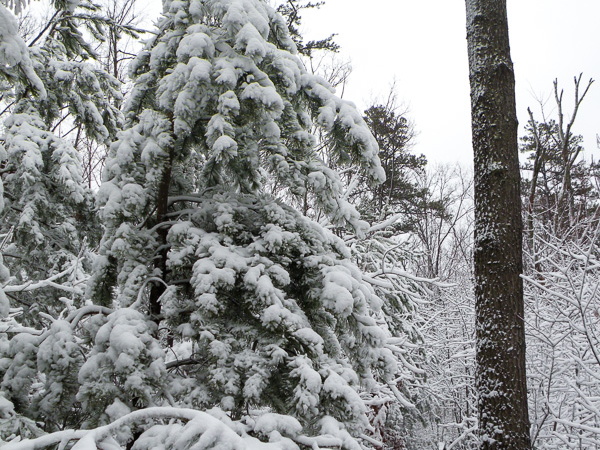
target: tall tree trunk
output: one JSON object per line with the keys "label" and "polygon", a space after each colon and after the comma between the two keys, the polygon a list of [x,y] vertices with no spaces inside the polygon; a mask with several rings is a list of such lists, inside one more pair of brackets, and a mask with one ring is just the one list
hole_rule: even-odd
{"label": "tall tree trunk", "polygon": [[506,5],[506,0],[466,0],[472,115],[472,127],[475,171],[475,273],[477,360],[476,386],[478,390],[479,422],[482,449],[530,449],[530,445],[525,365],[525,345],[522,270],[522,226],[516,114],[514,87],[514,74],[510,54]]}
{"label": "tall tree trunk", "polygon": [[154,263],[154,267],[160,272],[163,282],[154,282],[151,287],[149,299],[149,308],[152,319],[158,324],[160,322],[161,308],[162,307],[160,299],[166,289],[167,265],[168,248],[167,243],[168,227],[159,225],[166,220],[166,216],[168,212],[168,199],[171,180],[172,169],[174,150],[170,149],[169,156],[164,168],[158,188],[156,203],[156,219],[159,226],[157,231],[159,246],[158,253],[155,258]]}

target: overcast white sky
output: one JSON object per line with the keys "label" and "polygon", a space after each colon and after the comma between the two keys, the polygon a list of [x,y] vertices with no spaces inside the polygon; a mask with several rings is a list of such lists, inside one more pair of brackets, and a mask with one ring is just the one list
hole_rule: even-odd
{"label": "overcast white sky", "polygon": [[[396,80],[398,99],[406,104],[419,133],[414,152],[425,154],[430,161],[470,163],[472,159],[470,125],[470,114],[464,0],[326,0],[326,4],[318,11],[304,13],[303,30],[308,38],[324,37],[330,33],[337,33],[336,41],[341,45],[341,57],[350,59],[354,69],[343,97],[363,108],[374,98],[386,96],[391,83]],[[565,90],[566,112],[571,112],[573,89],[573,76],[583,72],[585,81],[591,77],[597,80],[580,109],[574,131],[583,135],[587,155],[600,153],[596,148],[596,135],[600,130],[600,0],[508,0],[511,45],[517,85],[517,108],[521,125],[526,123],[528,105],[541,117],[536,98],[548,98],[552,93],[552,82],[556,77]],[[552,98],[547,104],[547,114],[553,112]]]}

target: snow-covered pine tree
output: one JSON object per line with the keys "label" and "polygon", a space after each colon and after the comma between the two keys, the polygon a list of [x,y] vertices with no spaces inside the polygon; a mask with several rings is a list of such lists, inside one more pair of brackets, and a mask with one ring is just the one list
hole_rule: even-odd
{"label": "snow-covered pine tree", "polygon": [[[89,416],[86,425],[101,425],[128,411],[167,404],[196,409],[221,408],[231,419],[244,419],[251,430],[265,413],[279,413],[299,421],[300,429],[285,427],[287,419],[266,429],[254,428],[256,434],[276,441],[283,433],[300,444],[307,435],[331,435],[331,445],[358,449],[355,439],[369,428],[366,407],[358,392],[376,390],[393,379],[398,366],[374,317],[382,304],[353,262],[342,240],[265,191],[276,182],[286,193],[279,198],[305,197],[334,224],[353,227],[360,235],[366,228],[354,208],[345,201],[339,177],[317,157],[315,137],[309,132],[315,123],[334,144],[332,149],[367,173],[373,182],[384,178],[377,156],[377,145],[353,105],[338,98],[324,81],[304,70],[282,17],[263,0],[167,0],[157,33],[134,63],[135,86],[126,107],[127,127],[112,146],[99,196],[106,228],[89,293],[96,303],[115,310],[93,328],[94,347],[79,375],[79,399]],[[159,425],[138,431],[134,448],[148,448],[146,442],[170,440],[168,427]]]}
{"label": "snow-covered pine tree", "polygon": [[[83,136],[105,144],[114,139],[120,120],[120,113],[111,105],[110,98],[120,95],[118,82],[85,58],[93,57],[91,47],[84,39],[80,28],[84,11],[89,14],[85,24],[99,33],[102,18],[93,16],[94,5],[83,2],[74,4],[57,1],[53,5],[56,11],[46,28],[46,32],[36,38],[39,44],[20,49],[24,61],[30,61],[37,78],[36,84],[17,80],[13,84],[13,105],[10,109],[11,114],[4,122],[4,148],[2,177],[6,206],[2,214],[2,235],[6,237],[4,251],[6,262],[14,278],[9,289],[16,302],[39,320],[34,312],[41,311],[56,316],[64,306],[64,302],[56,302],[60,285],[71,276],[66,292],[70,295],[78,291],[80,296],[83,290],[73,286],[81,283],[82,271],[80,258],[84,238],[93,241],[98,232],[92,219],[92,194],[83,186],[79,156],[76,147]],[[45,288],[42,294],[32,286],[50,279],[52,284],[42,283]]]}
{"label": "snow-covered pine tree", "polygon": [[15,82],[25,83],[29,83],[33,88],[38,90],[42,96],[46,95],[45,89],[41,81],[34,70],[26,43],[22,39],[19,34],[17,21],[11,12],[7,10],[0,1],[0,91],[3,101],[5,95],[13,89]]}
{"label": "snow-covered pine tree", "polygon": [[82,294],[82,270],[80,257],[84,239],[93,241],[99,230],[92,219],[92,194],[83,186],[80,159],[76,147],[81,135],[105,144],[114,138],[120,119],[120,113],[110,103],[110,97],[120,96],[118,83],[110,76],[85,59],[94,55],[80,30],[82,11],[89,13],[90,19],[87,25],[98,33],[101,19],[93,17],[94,5],[83,2],[75,4],[55,1],[56,12],[46,27],[47,31],[36,40],[40,45],[21,46],[21,60],[27,62],[35,76],[26,79],[12,78],[13,104],[3,126],[2,182],[4,187],[3,199],[6,204],[2,214],[1,234],[4,238],[5,261],[13,278],[7,289],[17,306],[24,307],[28,322],[39,323],[38,311],[56,316],[65,306],[59,295],[61,290],[69,297]]}
{"label": "snow-covered pine tree", "polygon": [[[8,26],[0,31],[4,73],[11,102],[8,116],[2,123],[1,171],[3,208],[0,214],[0,231],[4,264],[2,274],[3,290],[2,315],[0,355],[1,397],[12,403],[9,423],[2,433],[26,436],[37,433],[34,420],[42,423],[47,432],[80,423],[75,409],[76,380],[83,358],[75,330],[63,319],[84,303],[86,240],[92,240],[100,233],[93,219],[93,195],[82,183],[80,159],[76,149],[77,137],[73,138],[64,130],[68,128],[105,144],[115,133],[119,123],[120,112],[109,105],[109,96],[120,95],[115,80],[83,59],[93,55],[79,28],[83,11],[90,13],[95,7],[87,2],[73,3],[55,1],[56,11],[45,30],[36,40],[39,45],[26,46],[17,34],[16,22],[7,10],[0,6],[0,19]],[[100,22],[89,13],[92,29]]]}

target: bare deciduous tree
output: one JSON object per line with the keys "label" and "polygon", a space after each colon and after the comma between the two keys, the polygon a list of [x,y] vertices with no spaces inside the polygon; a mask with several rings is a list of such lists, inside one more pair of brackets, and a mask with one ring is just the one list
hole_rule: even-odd
{"label": "bare deciduous tree", "polygon": [[[528,356],[530,399],[530,409],[532,416],[532,438],[537,448],[554,449],[600,449],[600,399],[597,394],[597,388],[600,377],[600,336],[598,332],[600,324],[600,303],[598,294],[600,289],[600,261],[598,257],[598,241],[600,237],[600,224],[594,216],[584,219],[572,229],[557,235],[551,230],[536,230],[536,254],[526,255],[532,259],[533,272],[524,277],[526,284],[528,335]],[[544,224],[536,223],[538,228],[543,228]]]}
{"label": "bare deciduous tree", "polygon": [[[581,105],[594,80],[590,79],[585,87],[581,86],[582,73],[578,77],[574,77],[574,98],[573,109],[570,115],[566,120],[563,98],[564,90],[558,88],[558,79],[553,81],[553,95],[556,106],[556,121],[545,116],[543,101],[540,101],[542,116],[542,122],[536,122],[532,109],[528,108],[529,120],[527,129],[530,136],[524,137],[525,145],[524,149],[532,152],[530,165],[526,168],[531,169],[531,178],[528,185],[527,216],[527,226],[530,246],[533,239],[534,217],[539,211],[539,206],[546,210],[546,216],[551,216],[555,229],[573,227],[584,211],[579,211],[576,204],[576,190],[573,184],[577,164],[579,163],[583,148],[580,144],[581,137],[573,134],[573,127]],[[552,199],[539,199],[540,191],[544,186],[551,195]],[[548,177],[552,178],[554,185],[548,190]]]}

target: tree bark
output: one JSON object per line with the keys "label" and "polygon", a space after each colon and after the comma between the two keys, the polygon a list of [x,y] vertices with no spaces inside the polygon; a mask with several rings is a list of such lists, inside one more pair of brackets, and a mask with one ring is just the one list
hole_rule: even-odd
{"label": "tree bark", "polygon": [[513,68],[510,56],[506,0],[466,0],[467,18],[467,34],[470,74],[475,186],[475,273],[477,361],[476,385],[478,393],[480,449],[530,449],[525,362],[525,345],[522,270],[522,225],[516,113]]}
{"label": "tree bark", "polygon": [[159,247],[154,262],[154,267],[160,272],[163,282],[153,282],[151,286],[149,301],[149,307],[151,318],[158,324],[160,320],[161,311],[162,307],[160,299],[166,289],[167,277],[167,264],[168,254],[167,237],[169,229],[164,226],[159,225],[166,220],[166,216],[168,212],[168,199],[171,182],[172,167],[174,151],[171,149],[162,174],[158,189],[156,203],[156,219],[159,226],[157,231]]}

